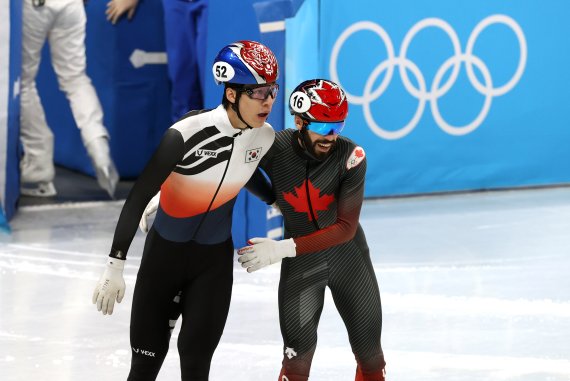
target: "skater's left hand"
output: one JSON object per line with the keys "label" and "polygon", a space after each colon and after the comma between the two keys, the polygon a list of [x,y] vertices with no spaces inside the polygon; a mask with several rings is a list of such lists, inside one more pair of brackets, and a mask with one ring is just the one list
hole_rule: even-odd
{"label": "skater's left hand", "polygon": [[123,276],[123,272],[125,260],[108,257],[105,269],[98,282],[94,290],[92,297],[92,303],[97,305],[97,310],[102,312],[105,315],[113,313],[115,300],[119,303],[121,302],[125,294],[126,285]]}

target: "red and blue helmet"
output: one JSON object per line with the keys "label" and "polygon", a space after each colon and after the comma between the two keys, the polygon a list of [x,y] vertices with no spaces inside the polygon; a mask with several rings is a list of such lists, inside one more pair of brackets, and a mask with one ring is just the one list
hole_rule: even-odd
{"label": "red and blue helmet", "polygon": [[297,86],[292,93],[289,99],[289,109],[292,115],[297,115],[308,122],[307,129],[314,132],[322,135],[339,134],[344,127],[344,122],[347,117],[348,111],[348,102],[344,90],[338,85],[331,81],[323,79],[306,80]]}
{"label": "red and blue helmet", "polygon": [[214,61],[212,71],[217,84],[224,83],[228,83],[246,85],[254,85],[272,83],[277,80],[279,73],[277,59],[271,50],[263,44],[254,41],[242,40],[228,45],[221,49]]}

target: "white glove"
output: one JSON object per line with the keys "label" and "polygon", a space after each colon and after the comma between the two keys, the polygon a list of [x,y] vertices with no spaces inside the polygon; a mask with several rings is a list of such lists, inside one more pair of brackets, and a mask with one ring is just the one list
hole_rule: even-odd
{"label": "white glove", "polygon": [[280,209],[277,203],[278,202],[273,202],[275,203],[271,204],[271,207],[275,209],[279,214],[282,214]]}
{"label": "white glove", "polygon": [[115,298],[119,304],[124,296],[126,287],[123,276],[123,272],[125,260],[117,259],[109,257],[106,264],[106,268],[98,282],[93,293],[92,302],[97,305],[97,310],[102,311],[103,315],[109,314],[109,315],[113,313]]}
{"label": "white glove", "polygon": [[286,257],[296,257],[296,244],[292,238],[280,241],[276,241],[269,238],[253,238],[247,241],[253,245],[247,246],[239,249],[238,252],[239,257],[238,260],[247,271],[251,273],[269,265],[279,262]]}
{"label": "white glove", "polygon": [[158,208],[160,196],[160,192],[158,192],[150,201],[147,205],[140,220],[139,225],[140,230],[144,233],[148,233],[148,218],[156,212]]}

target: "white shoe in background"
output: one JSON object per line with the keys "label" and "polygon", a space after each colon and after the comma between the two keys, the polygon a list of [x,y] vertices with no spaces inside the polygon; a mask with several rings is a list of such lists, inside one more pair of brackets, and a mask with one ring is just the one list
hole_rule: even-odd
{"label": "white shoe in background", "polygon": [[110,156],[110,151],[108,141],[108,139],[104,137],[100,137],[93,140],[87,144],[86,148],[91,160],[96,173],[97,180],[100,187],[106,190],[110,197],[114,198],[116,186],[119,180],[119,176],[115,166]]}
{"label": "white shoe in background", "polygon": [[20,194],[33,197],[52,197],[58,194],[54,186],[53,182],[40,182],[38,183],[21,183]]}

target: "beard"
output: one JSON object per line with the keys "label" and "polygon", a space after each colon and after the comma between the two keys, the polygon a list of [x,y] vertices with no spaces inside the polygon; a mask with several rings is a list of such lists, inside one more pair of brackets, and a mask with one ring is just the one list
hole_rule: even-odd
{"label": "beard", "polygon": [[[337,142],[335,141],[331,141],[323,139],[317,140],[313,142],[309,139],[308,134],[303,134],[304,144],[306,148],[308,148],[309,153],[313,156],[320,161],[324,161],[333,151],[336,146]],[[317,147],[318,143],[325,144],[330,144],[330,148],[325,152],[319,151]]]}

